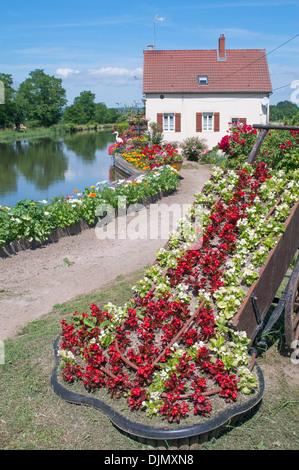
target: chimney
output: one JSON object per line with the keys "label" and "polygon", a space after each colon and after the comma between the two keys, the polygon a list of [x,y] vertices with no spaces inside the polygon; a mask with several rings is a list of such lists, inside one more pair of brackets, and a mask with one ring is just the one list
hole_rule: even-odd
{"label": "chimney", "polygon": [[218,60],[223,61],[227,60],[226,59],[225,41],[225,39],[224,34],[221,34],[219,39],[218,54]]}
{"label": "chimney", "polygon": [[152,45],[148,45],[148,51],[153,51],[154,50],[154,46]]}

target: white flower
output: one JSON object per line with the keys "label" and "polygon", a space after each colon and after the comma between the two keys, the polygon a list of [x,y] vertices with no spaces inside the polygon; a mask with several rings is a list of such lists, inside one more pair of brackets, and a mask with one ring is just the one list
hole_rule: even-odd
{"label": "white flower", "polygon": [[58,350],[58,356],[62,358],[62,359],[66,361],[69,360],[75,360],[75,356],[74,355],[71,351],[67,351],[63,349],[59,349],[61,350]]}
{"label": "white flower", "polygon": [[158,391],[154,392],[151,392],[150,394],[150,398],[155,401],[156,400],[158,400],[160,396],[160,392]]}

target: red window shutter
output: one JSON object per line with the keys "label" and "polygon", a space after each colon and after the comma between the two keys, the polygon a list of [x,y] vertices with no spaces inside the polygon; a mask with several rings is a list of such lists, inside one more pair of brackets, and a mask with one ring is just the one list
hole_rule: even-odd
{"label": "red window shutter", "polygon": [[239,122],[243,124],[246,124],[247,123],[247,119],[245,118],[239,118]]}
{"label": "red window shutter", "polygon": [[157,113],[157,123],[160,129],[163,130],[163,114],[161,113]]}
{"label": "red window shutter", "polygon": [[175,132],[181,132],[181,113],[176,113],[175,116]]}
{"label": "red window shutter", "polygon": [[196,132],[202,132],[202,113],[196,113]]}
{"label": "red window shutter", "polygon": [[220,114],[221,113],[217,112],[215,113],[214,114],[214,132],[219,132],[220,130]]}

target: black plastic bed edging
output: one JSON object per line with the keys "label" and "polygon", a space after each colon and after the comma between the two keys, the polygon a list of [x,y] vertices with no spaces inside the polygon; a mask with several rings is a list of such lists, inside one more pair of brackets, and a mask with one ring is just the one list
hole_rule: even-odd
{"label": "black plastic bed edging", "polygon": [[258,378],[259,384],[259,391],[253,398],[242,404],[236,405],[231,409],[218,413],[216,417],[206,422],[184,428],[174,429],[168,429],[165,427],[157,428],[135,422],[126,418],[99,399],[89,396],[82,395],[68,390],[59,383],[57,379],[57,370],[59,365],[58,348],[60,336],[59,335],[54,344],[55,365],[52,372],[51,379],[51,385],[54,391],[59,397],[68,402],[76,404],[80,404],[92,407],[101,411],[106,415],[115,426],[123,431],[136,437],[157,440],[183,439],[210,433],[223,426],[234,418],[240,417],[256,406],[261,401],[264,391],[264,380],[262,372],[256,363],[255,365],[255,372]]}

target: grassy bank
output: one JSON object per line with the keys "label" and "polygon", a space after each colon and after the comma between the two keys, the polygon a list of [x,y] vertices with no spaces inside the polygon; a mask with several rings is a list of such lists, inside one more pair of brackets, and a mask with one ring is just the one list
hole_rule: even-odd
{"label": "grassy bank", "polygon": [[[56,305],[50,313],[30,323],[15,337],[5,342],[5,364],[0,367],[0,449],[13,450],[17,449],[28,450],[78,450],[82,449],[113,450],[140,450],[148,448],[116,429],[104,414],[91,408],[69,404],[57,397],[50,387],[50,377],[54,363],[53,356],[53,343],[60,331],[60,321],[64,318],[69,319],[75,310],[88,313],[90,304],[94,302],[101,308],[109,301],[121,306],[130,297],[132,285],[145,275],[145,268],[128,276],[120,276],[108,287],[63,304]],[[289,357],[285,354],[282,325],[278,324],[267,339],[267,348],[259,354],[258,363],[263,372],[266,386],[263,400],[257,411],[234,427],[226,426],[217,440],[212,440],[198,447],[204,450],[276,450],[299,449],[299,413],[298,409],[299,393],[296,377],[298,365],[292,365]]]}
{"label": "grassy bank", "polygon": [[58,132],[57,131],[54,127],[49,127],[51,128],[39,128],[31,129],[17,130],[9,129],[1,130],[0,133],[0,142],[7,142],[17,140],[22,140],[28,138],[34,138],[45,137],[54,135]]}

